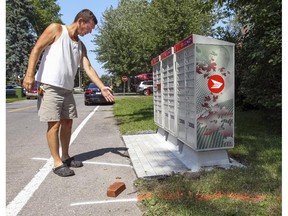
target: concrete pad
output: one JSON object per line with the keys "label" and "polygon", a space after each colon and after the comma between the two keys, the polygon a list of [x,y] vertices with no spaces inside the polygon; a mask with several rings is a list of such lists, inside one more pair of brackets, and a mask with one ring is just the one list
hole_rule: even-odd
{"label": "concrete pad", "polygon": [[142,134],[138,135],[128,135],[122,136],[128,150],[128,152],[135,171],[138,178],[157,176],[168,175],[172,173],[184,172],[189,170],[169,149],[165,148],[165,143],[163,146],[163,140],[156,134]]}

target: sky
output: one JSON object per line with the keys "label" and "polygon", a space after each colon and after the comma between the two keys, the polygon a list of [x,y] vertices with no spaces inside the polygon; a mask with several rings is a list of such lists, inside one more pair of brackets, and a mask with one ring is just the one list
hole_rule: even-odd
{"label": "sky", "polygon": [[[65,25],[69,25],[72,24],[77,13],[83,9],[88,9],[92,11],[95,15],[97,19],[99,24],[103,14],[105,10],[111,6],[113,6],[113,8],[116,8],[118,4],[118,0],[58,0],[57,2],[60,7],[61,7],[60,12],[62,21]],[[90,50],[94,50],[95,46],[91,41],[92,41],[94,37],[93,36],[96,32],[96,30],[93,30],[92,33],[80,38],[85,45],[87,49],[88,55],[89,61],[90,59],[91,64],[101,78],[101,75],[105,74],[105,70],[101,68],[101,63],[97,62],[97,60],[95,60],[96,56],[96,54]],[[97,29],[97,25],[96,28],[94,28]]]}

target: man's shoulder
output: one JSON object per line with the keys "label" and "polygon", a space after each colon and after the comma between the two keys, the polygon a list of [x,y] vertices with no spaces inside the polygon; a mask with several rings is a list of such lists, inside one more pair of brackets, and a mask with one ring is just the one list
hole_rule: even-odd
{"label": "man's shoulder", "polygon": [[47,42],[48,41],[50,45],[54,42],[61,36],[62,32],[62,25],[58,23],[51,23],[44,31],[41,35],[42,36],[38,39],[43,41],[43,40]]}
{"label": "man's shoulder", "polygon": [[47,27],[52,29],[54,30],[61,31],[62,31],[62,25],[58,23],[52,23]]}
{"label": "man's shoulder", "polygon": [[61,34],[62,32],[62,25],[58,23],[51,23],[45,30],[43,34],[51,35],[55,38],[57,39]]}

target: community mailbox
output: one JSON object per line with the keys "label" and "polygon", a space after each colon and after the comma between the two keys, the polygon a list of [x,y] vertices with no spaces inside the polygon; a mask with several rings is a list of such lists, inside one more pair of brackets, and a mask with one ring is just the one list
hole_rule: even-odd
{"label": "community mailbox", "polygon": [[198,35],[192,34],[163,53],[151,62],[153,67],[154,103],[154,118],[157,125],[164,130],[167,136],[173,136],[177,141],[181,141],[184,145],[188,146],[196,152],[212,150],[223,150],[234,147],[234,44],[229,42],[214,39]]}

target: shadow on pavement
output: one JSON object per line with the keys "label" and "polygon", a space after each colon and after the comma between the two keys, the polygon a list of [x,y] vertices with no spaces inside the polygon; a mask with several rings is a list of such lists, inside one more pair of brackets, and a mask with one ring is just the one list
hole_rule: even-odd
{"label": "shadow on pavement", "polygon": [[[124,147],[118,147],[114,148],[104,148],[91,151],[75,155],[75,159],[82,161],[84,161],[92,159],[96,157],[98,157],[110,152],[116,154],[117,154],[123,157],[129,158],[128,152],[128,148]],[[124,151],[124,153],[120,152],[123,151]]]}

